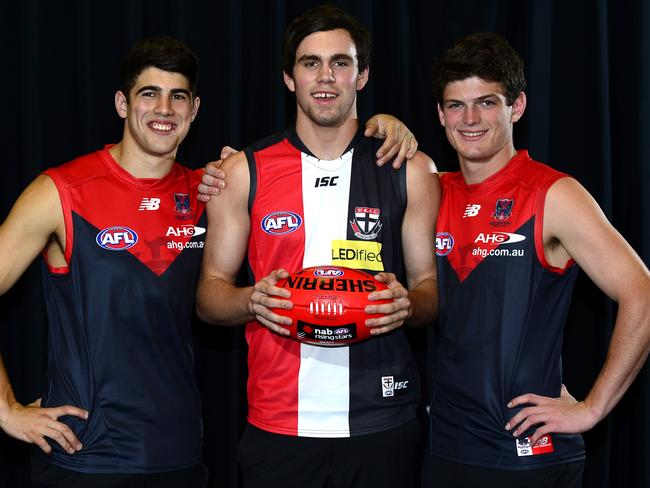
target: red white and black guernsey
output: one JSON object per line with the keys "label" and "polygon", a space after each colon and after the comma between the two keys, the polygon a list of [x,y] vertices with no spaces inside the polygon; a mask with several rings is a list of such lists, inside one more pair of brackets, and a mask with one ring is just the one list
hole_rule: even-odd
{"label": "red white and black guernsey", "polygon": [[531,159],[526,151],[520,151],[503,169],[480,184],[466,185],[460,172],[441,175],[442,200],[437,223],[436,246],[440,296],[440,314],[434,354],[433,398],[430,411],[431,425],[431,449],[435,455],[454,462],[503,469],[531,469],[584,459],[584,445],[580,435],[549,434],[532,447],[525,436],[517,440],[503,427],[520,409],[509,409],[506,404],[514,397],[526,393],[555,397],[559,396],[562,381],[561,350],[563,330],[578,267],[571,261],[562,269],[551,266],[545,259],[542,238],[544,203],[549,186],[565,175]]}
{"label": "red white and black guernsey", "polygon": [[114,161],[108,150],[104,149],[45,172],[54,181],[59,193],[65,220],[66,238],[65,255],[68,266],[61,269],[45,265],[44,286],[49,325],[47,374],[42,403],[46,407],[70,404],[89,410],[89,418],[85,421],[69,415],[60,419],[71,427],[83,445],[83,449],[71,456],[54,443],[50,461],[69,470],[90,473],[149,473],[180,469],[200,463],[202,431],[199,391],[195,382],[191,330],[195,287],[200,267],[205,234],[204,208],[196,199],[200,173],[174,164],[169,174],[161,179],[136,179]]}
{"label": "red white and black guernsey", "polygon": [[[406,207],[406,187],[405,168],[395,172],[389,165],[379,168],[373,163],[379,143],[358,133],[340,158],[332,161],[318,160],[301,142],[292,128],[284,133],[270,137],[245,150],[249,165],[251,184],[249,204],[251,227],[248,252],[249,270],[255,282],[279,267],[293,272],[308,266],[337,265],[366,270],[374,274],[383,270],[393,272],[404,284],[404,269],[401,238],[401,223]],[[273,333],[256,321],[247,324],[249,378],[248,383],[249,422],[260,429],[285,435],[330,438],[354,436],[387,430],[413,419],[419,396],[418,378],[411,350],[403,329],[347,347],[322,347],[307,345]]]}

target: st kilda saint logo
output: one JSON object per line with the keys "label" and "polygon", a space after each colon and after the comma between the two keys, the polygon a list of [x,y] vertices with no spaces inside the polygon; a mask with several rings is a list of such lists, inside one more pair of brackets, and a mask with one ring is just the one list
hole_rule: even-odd
{"label": "st kilda saint logo", "polygon": [[380,219],[381,210],[377,208],[361,207],[355,207],[354,219],[350,221],[350,223],[356,237],[363,240],[372,240],[377,237],[383,225]]}

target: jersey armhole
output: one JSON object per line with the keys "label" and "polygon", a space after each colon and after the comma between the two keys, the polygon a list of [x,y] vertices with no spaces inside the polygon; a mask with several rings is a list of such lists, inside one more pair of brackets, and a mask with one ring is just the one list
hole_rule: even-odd
{"label": "jersey armhole", "polygon": [[245,149],[244,153],[246,157],[249,171],[249,177],[250,181],[249,186],[248,207],[249,215],[250,215],[253,207],[256,196],[256,192],[258,184],[257,177],[258,172],[257,169],[258,162],[257,161],[257,155],[253,151],[249,149]]}
{"label": "jersey armhole", "polygon": [[53,266],[48,262],[47,255],[47,246],[42,253],[44,261],[50,273],[55,274],[65,274],[69,272],[69,267],[71,260],[74,234],[72,220],[72,213],[71,209],[72,205],[71,199],[63,178],[55,168],[51,168],[43,173],[53,181],[58,192],[64,218],[65,238],[64,258],[67,264],[66,266]]}
{"label": "jersey armhole", "polygon": [[[402,202],[404,206],[404,212],[408,205],[408,196],[407,173],[407,169],[408,161],[404,161],[404,163],[397,171],[397,175],[399,184],[399,188],[402,199]],[[391,167],[391,171],[395,171],[392,169]]]}
{"label": "jersey armhole", "polygon": [[549,189],[555,182],[562,178],[569,177],[564,174],[555,174],[546,179],[540,187],[538,191],[535,206],[535,218],[534,239],[536,254],[539,261],[542,266],[549,271],[555,274],[563,274],[576,263],[571,257],[563,267],[557,267],[552,265],[547,261],[544,250],[543,235],[544,213],[545,200]]}

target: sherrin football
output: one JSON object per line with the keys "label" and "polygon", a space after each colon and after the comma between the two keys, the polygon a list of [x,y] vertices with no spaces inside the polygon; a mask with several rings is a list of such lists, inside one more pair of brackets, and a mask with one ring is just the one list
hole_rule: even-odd
{"label": "sherrin football", "polygon": [[355,269],[333,266],[323,266],[305,268],[289,275],[286,279],[279,280],[276,286],[285,288],[291,292],[292,309],[272,309],[275,313],[291,318],[292,326],[283,326],[290,331],[291,337],[305,343],[321,346],[342,346],[360,342],[370,337],[370,328],[365,326],[365,319],[382,316],[381,314],[366,314],[365,309],[366,305],[391,303],[391,300],[368,301],[368,295],[375,291],[388,289],[385,284],[376,280],[371,274]]}

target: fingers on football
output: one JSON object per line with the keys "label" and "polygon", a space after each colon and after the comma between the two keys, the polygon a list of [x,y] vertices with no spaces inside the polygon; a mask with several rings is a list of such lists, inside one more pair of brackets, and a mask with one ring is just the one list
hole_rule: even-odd
{"label": "fingers on football", "polygon": [[[257,321],[271,330],[275,332],[284,336],[289,336],[290,334],[289,330],[277,324],[276,322],[280,322],[280,319],[287,319],[284,317],[282,317],[276,314],[270,313],[269,316],[273,316],[279,318],[275,322],[268,320],[262,315],[257,315],[256,317]],[[289,324],[290,326],[291,321],[289,318]]]}
{"label": "fingers on football", "polygon": [[404,311],[400,311],[398,312],[384,317],[369,319],[366,322],[366,326],[371,328],[370,333],[372,335],[380,335],[391,331],[403,325],[408,313]]}

